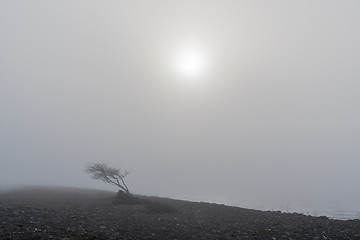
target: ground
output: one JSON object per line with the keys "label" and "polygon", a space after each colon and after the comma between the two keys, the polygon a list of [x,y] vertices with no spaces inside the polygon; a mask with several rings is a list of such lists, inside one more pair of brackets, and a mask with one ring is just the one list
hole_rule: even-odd
{"label": "ground", "polygon": [[[334,239],[360,239],[360,220],[351,220],[347,221],[333,220],[323,217],[314,217],[297,214],[253,210],[216,204],[191,202],[169,199],[144,197],[148,200],[159,203],[154,205],[117,205],[113,204],[115,193],[106,191],[63,188],[34,188],[0,194],[0,239],[60,239],[64,240],[93,239],[207,239]],[[165,206],[166,211],[162,211],[161,206]]]}

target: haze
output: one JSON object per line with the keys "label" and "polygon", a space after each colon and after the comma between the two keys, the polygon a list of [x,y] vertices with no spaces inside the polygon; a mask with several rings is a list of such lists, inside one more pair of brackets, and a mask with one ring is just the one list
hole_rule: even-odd
{"label": "haze", "polygon": [[[286,202],[301,199],[308,201],[341,201],[360,199],[357,186],[360,181],[360,127],[359,88],[360,66],[360,2],[355,0],[249,1],[71,1],[20,1],[2,0],[0,6],[0,188],[28,185],[49,185],[115,189],[103,183],[91,180],[83,171],[88,163],[105,162],[114,167],[121,167],[132,172],[126,179],[130,190],[135,193],[186,199],[213,201],[248,207],[259,207],[258,202]],[[199,81],[192,85],[172,69],[174,52],[188,45],[198,48],[206,55],[209,66]]]}

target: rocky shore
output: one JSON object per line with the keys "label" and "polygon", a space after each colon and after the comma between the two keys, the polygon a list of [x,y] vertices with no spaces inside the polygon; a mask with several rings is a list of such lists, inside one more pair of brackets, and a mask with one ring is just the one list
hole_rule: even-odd
{"label": "rocky shore", "polygon": [[[158,205],[131,204],[117,205],[112,203],[115,193],[103,191],[79,189],[67,189],[63,188],[51,189],[38,188],[34,189],[21,190],[0,194],[0,239],[17,239],[21,240],[40,239],[75,240],[84,239],[200,239],[333,239],[360,239],[360,220],[350,220],[346,221],[332,220],[325,217],[314,217],[296,214],[252,210],[216,204],[191,202],[159,198],[147,198]],[[167,211],[160,211],[164,203]]]}

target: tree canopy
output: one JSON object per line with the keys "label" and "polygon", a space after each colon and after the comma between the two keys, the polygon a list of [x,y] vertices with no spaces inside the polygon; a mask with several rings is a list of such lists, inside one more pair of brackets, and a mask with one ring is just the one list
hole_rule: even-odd
{"label": "tree canopy", "polygon": [[109,183],[118,187],[123,191],[127,193],[128,194],[130,193],[128,188],[124,180],[124,179],[129,173],[129,171],[125,170],[123,171],[119,168],[114,168],[110,167],[105,163],[95,163],[87,166],[86,171],[87,173],[91,174],[91,178],[101,180],[101,181]]}

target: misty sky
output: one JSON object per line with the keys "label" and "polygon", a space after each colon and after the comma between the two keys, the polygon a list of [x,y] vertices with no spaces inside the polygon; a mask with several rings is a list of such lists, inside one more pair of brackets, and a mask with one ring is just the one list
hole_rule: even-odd
{"label": "misty sky", "polygon": [[[360,2],[356,0],[305,0],[213,1],[209,0],[159,1],[95,1],[1,0],[0,8],[0,188],[19,185],[52,185],[115,189],[103,183],[92,180],[83,172],[88,163],[101,162],[131,170],[127,180],[131,191],[137,193],[191,199],[201,199],[250,206],[252,202],[267,199],[338,199],[360,198],[358,187],[360,180],[360,93]],[[201,49],[209,64],[202,77],[195,83],[186,82],[172,69],[173,53],[187,44]]]}

